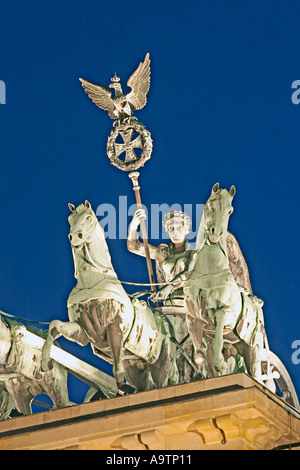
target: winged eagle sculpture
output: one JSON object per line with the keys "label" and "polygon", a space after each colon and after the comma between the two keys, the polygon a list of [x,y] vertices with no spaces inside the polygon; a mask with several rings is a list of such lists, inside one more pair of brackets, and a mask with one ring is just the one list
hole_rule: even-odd
{"label": "winged eagle sculpture", "polygon": [[[146,96],[150,87],[150,64],[149,53],[147,53],[143,62],[140,63],[138,67],[127,82],[127,86],[131,88],[131,92],[124,95],[120,83],[120,78],[115,75],[111,80],[112,82],[109,86],[109,88],[99,85],[93,84],[81,78],[78,80],[80,80],[85,91],[95,104],[100,108],[106,110],[112,119],[125,120],[131,117],[132,111],[141,109],[145,106],[147,101]],[[115,95],[113,98],[111,88],[115,89]]]}

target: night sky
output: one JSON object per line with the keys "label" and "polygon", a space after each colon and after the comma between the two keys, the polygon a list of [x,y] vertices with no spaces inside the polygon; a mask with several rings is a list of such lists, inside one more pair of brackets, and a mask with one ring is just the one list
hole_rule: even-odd
{"label": "night sky", "polygon": [[[135,202],[132,184],[126,173],[111,165],[106,154],[106,144],[113,122],[105,111],[98,109],[86,95],[78,79],[82,78],[107,87],[115,71],[120,78],[125,94],[127,80],[149,51],[151,62],[151,84],[146,107],[134,114],[151,133],[153,140],[153,156],[140,171],[141,196],[151,215],[152,205],[178,203],[182,207],[188,203],[194,212],[197,204],[205,204],[215,182],[228,189],[233,183],[238,191],[233,201],[234,209],[228,228],[237,238],[248,265],[254,293],[264,300],[264,319],[271,350],[281,358],[300,395],[300,356],[292,345],[300,344],[299,293],[300,236],[299,205],[300,106],[297,102],[297,82],[300,78],[300,2],[290,0],[214,1],[119,2],[77,1],[24,2],[15,0],[1,4],[0,55],[0,78],[6,85],[0,89],[1,226],[0,235],[0,309],[28,320],[46,322],[54,319],[67,320],[66,300],[75,283],[73,261],[68,235],[68,202],[77,205],[87,199],[99,215],[105,204],[116,209],[117,238],[107,239],[114,266],[121,281],[149,282],[145,260],[127,251],[125,238],[120,235],[119,218],[128,226],[131,218],[119,204],[121,195],[129,207]],[[92,354],[90,346],[81,347],[62,339],[60,343],[64,349],[105,371],[112,368]],[[88,387],[70,376],[70,399],[78,404],[82,402]],[[167,239],[149,240],[155,245]],[[139,289],[125,286],[128,293]]]}

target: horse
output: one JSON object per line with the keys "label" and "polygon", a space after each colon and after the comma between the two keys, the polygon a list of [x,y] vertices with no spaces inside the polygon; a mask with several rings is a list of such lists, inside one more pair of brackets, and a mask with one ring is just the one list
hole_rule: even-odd
{"label": "horse", "polygon": [[43,330],[30,326],[26,327],[22,324],[0,316],[0,370],[1,392],[0,420],[6,419],[9,415],[12,409],[16,407],[19,412],[24,415],[29,415],[32,413],[31,404],[32,400],[38,395],[44,393],[50,397],[54,404],[55,408],[62,408],[70,405],[68,394],[67,381],[67,376],[68,372],[61,366],[55,362],[51,371],[45,372],[41,372],[40,367],[41,351],[38,351],[33,345],[27,344],[22,340],[27,330],[39,336],[44,337],[47,333]]}
{"label": "horse", "polygon": [[62,336],[83,346],[90,344],[94,354],[113,364],[113,374],[119,390],[124,389],[124,379],[139,391],[178,383],[178,373],[175,360],[176,346],[172,339],[172,326],[161,313],[147,305],[145,301],[130,298],[121,284],[113,267],[104,232],[89,202],[85,201],[76,208],[73,204],[69,204],[70,214],[68,218],[70,226],[69,238],[73,255],[75,269],[74,276],[77,280],[76,286],[72,289],[67,302],[69,322],[54,320],[50,323],[48,336],[43,348],[42,370],[47,370],[52,365],[49,361],[49,352],[54,339]]}
{"label": "horse", "polygon": [[[230,190],[220,189],[218,183],[213,186],[211,194],[204,208],[197,238],[197,249],[191,254],[183,290],[188,330],[194,347],[194,360],[202,369],[205,363],[222,375],[228,374],[228,364],[224,357],[228,355],[232,343],[240,355],[244,358],[247,370],[253,378],[261,382],[261,367],[260,352],[263,347],[263,324],[262,301],[237,283],[230,269],[226,241],[229,218],[233,211],[232,201],[236,191],[233,185]],[[209,345],[205,355],[203,351],[203,338],[208,340]],[[228,349],[224,348],[224,342]]]}

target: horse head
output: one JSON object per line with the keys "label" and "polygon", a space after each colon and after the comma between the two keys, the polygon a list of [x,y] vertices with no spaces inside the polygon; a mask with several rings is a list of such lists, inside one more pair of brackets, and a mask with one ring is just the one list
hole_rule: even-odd
{"label": "horse head", "polygon": [[80,205],[76,208],[73,204],[69,203],[68,206],[72,213],[68,218],[70,225],[70,231],[68,236],[73,249],[78,250],[82,248],[85,243],[90,241],[96,228],[100,227],[98,220],[88,201],[85,201],[85,203]]}
{"label": "horse head", "polygon": [[236,191],[235,186],[231,186],[229,193],[226,189],[219,189],[219,183],[216,183],[212,189],[211,195],[205,205],[203,215],[203,228],[205,232],[207,242],[211,245],[216,245],[222,237],[227,231],[229,218],[233,211],[232,201]]}

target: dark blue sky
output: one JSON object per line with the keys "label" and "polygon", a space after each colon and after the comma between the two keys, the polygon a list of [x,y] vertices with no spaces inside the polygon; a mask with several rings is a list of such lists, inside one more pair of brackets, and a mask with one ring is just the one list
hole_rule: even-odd
{"label": "dark blue sky", "polygon": [[[79,77],[107,86],[116,71],[126,92],[126,82],[146,53],[150,53],[152,74],[147,106],[135,114],[152,133],[154,148],[151,160],[141,170],[142,199],[145,205],[167,203],[194,204],[205,203],[215,182],[229,189],[233,183],[237,190],[229,229],[237,238],[248,264],[254,293],[265,301],[264,314],[270,348],[283,360],[300,394],[300,366],[292,362],[292,341],[300,340],[299,299],[300,228],[299,219],[299,135],[300,107],[291,102],[292,82],[300,78],[300,6],[298,1],[282,0],[223,1],[123,2],[77,1],[25,2],[14,0],[1,4],[0,55],[0,79],[6,83],[6,104],[0,106],[1,210],[0,309],[34,321],[67,320],[66,300],[75,283],[72,257],[68,239],[68,201],[76,205],[88,198],[95,210],[100,204],[109,203],[118,209],[119,195],[128,196],[128,205],[135,203],[131,182],[125,173],[110,165],[106,152],[106,141],[112,126],[111,118],[91,102],[80,85]],[[127,252],[125,240],[108,240],[113,262],[120,279],[141,282],[148,280],[145,260]],[[61,340],[65,349],[98,366],[101,361],[92,354],[89,346],[82,348]],[[82,402],[86,389],[71,378],[70,395],[75,402]]]}

